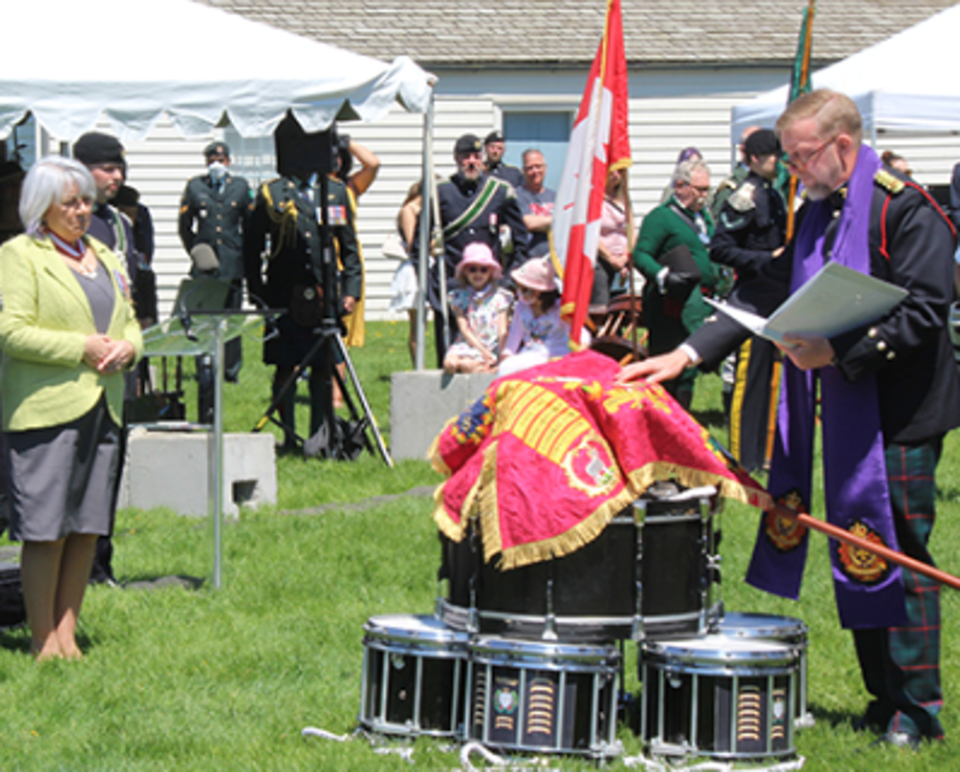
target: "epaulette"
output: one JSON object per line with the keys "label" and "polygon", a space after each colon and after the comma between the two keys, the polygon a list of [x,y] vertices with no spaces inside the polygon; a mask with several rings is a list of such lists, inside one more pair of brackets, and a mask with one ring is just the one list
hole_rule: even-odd
{"label": "epaulette", "polygon": [[751,182],[745,182],[727,199],[727,203],[736,211],[742,213],[748,212],[755,208],[756,204],[754,199],[755,189],[755,185]]}
{"label": "epaulette", "polygon": [[877,184],[892,194],[899,194],[906,187],[906,183],[885,169],[882,168],[876,172],[874,179]]}

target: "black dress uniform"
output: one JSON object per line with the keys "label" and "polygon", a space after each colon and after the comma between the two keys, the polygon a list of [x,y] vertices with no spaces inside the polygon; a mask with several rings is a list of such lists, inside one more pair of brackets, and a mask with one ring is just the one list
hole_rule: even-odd
{"label": "black dress uniform", "polygon": [[[264,363],[277,366],[274,382],[274,394],[278,392],[287,374],[303,361],[317,341],[314,331],[319,325],[320,290],[333,292],[335,307],[339,308],[342,298],[349,296],[359,300],[362,292],[362,273],[352,215],[344,183],[329,179],[328,208],[331,239],[343,266],[334,288],[322,287],[323,265],[315,188],[290,177],[281,177],[263,184],[258,192],[244,247],[244,261],[249,297],[253,302],[272,308],[289,309],[277,321],[278,335],[264,343]],[[311,436],[320,428],[330,387],[329,379],[320,378],[319,356],[315,356],[306,364],[310,366]],[[292,428],[295,390],[290,389],[280,409],[286,423]],[[269,247],[264,268],[263,254],[269,238]],[[294,439],[288,434],[286,444],[291,447]]]}
{"label": "black dress uniform", "polygon": [[[754,278],[766,263],[773,259],[772,252],[785,244],[786,212],[782,198],[770,180],[750,171],[736,190],[723,201],[710,247],[711,260],[735,270],[736,287]],[[774,425],[779,374],[779,354],[772,342],[759,338],[751,338],[742,345],[736,357],[735,376],[728,414],[731,452],[747,470],[753,471],[762,469],[769,460],[769,453],[772,449],[770,428]]]}
{"label": "black dress uniform", "polygon": [[500,161],[494,164],[488,163],[486,167],[487,174],[509,183],[515,188],[519,188],[524,184],[525,180],[522,170],[515,166]]}
{"label": "black dress uniform", "polygon": [[[178,229],[183,248],[189,253],[196,244],[209,244],[216,252],[219,266],[215,276],[231,285],[224,307],[228,309],[239,309],[242,303],[243,257],[243,242],[252,204],[252,196],[248,183],[244,178],[227,173],[219,184],[208,174],[194,177],[187,183],[181,200]],[[235,382],[238,378],[242,363],[242,343],[239,338],[226,343],[224,373],[228,381]],[[191,276],[198,276],[196,269],[191,268]]]}
{"label": "black dress uniform", "polygon": [[[870,275],[908,289],[911,293],[882,320],[831,339],[835,367],[846,381],[854,384],[871,375],[875,376],[893,519],[901,551],[923,562],[933,564],[927,545],[935,520],[935,470],[944,434],[960,424],[960,384],[947,330],[949,307],[954,295],[952,254],[956,241],[947,219],[919,186],[882,169],[876,174],[869,214]],[[939,586],[932,580],[904,570],[908,624],[899,627],[853,630],[864,685],[874,698],[865,717],[867,724],[913,736],[942,737],[938,715],[942,702],[939,672]],[[768,264],[757,278],[738,287],[731,300],[737,306],[767,316],[788,297],[796,241],[791,241],[784,254]],[[687,342],[701,356],[704,369],[715,365],[746,336],[743,327],[719,313],[713,322],[703,325]],[[830,259],[839,221],[836,217],[824,235],[824,259]],[[838,190],[828,199],[837,216],[844,206],[844,190]],[[804,216],[803,208],[798,214],[798,233]]]}
{"label": "black dress uniform", "polygon": [[[447,293],[453,288],[456,269],[465,247],[471,242],[482,242],[490,246],[507,276],[511,266],[518,265],[525,261],[528,235],[513,185],[483,173],[476,181],[466,179],[459,171],[447,181],[441,182],[437,188],[441,224],[443,228],[444,263]],[[439,271],[439,261],[434,261],[429,272],[428,301],[434,310],[438,367],[442,367],[447,344],[456,325],[452,311],[448,313],[449,330],[444,330]],[[500,227],[509,226],[514,251],[507,255],[501,248]],[[411,246],[411,254],[415,269],[419,260],[419,229]]]}

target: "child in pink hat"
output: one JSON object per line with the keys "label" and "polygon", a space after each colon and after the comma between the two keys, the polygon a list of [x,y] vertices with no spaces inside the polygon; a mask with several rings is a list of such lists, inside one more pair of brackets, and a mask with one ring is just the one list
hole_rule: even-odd
{"label": "child in pink hat", "polygon": [[489,246],[479,241],[466,245],[455,275],[460,285],[450,293],[450,302],[458,327],[457,338],[447,351],[443,364],[444,371],[449,373],[492,372],[496,368],[502,344],[507,331],[510,296],[497,283],[503,273]]}
{"label": "child in pink hat", "polygon": [[518,289],[518,299],[498,370],[499,375],[509,375],[530,367],[542,364],[569,353],[569,325],[560,318],[560,295],[555,271],[550,256],[532,259],[510,273]]}

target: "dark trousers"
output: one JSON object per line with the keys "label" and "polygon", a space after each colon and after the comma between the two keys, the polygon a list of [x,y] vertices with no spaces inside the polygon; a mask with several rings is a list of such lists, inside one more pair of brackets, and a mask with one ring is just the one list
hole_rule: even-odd
{"label": "dark trousers", "polygon": [[[901,627],[854,631],[854,640],[866,689],[874,698],[868,707],[866,718],[869,724],[885,730],[905,732],[930,738],[942,738],[943,730],[938,715],[943,704],[939,665],[940,657],[940,588],[937,582],[902,568],[908,623]],[[915,559],[934,565],[927,547],[935,518],[935,471],[943,442],[939,439],[927,443],[909,446],[893,444],[886,447],[886,466],[894,521],[900,550]]]}
{"label": "dark trousers", "polygon": [[763,469],[770,462],[767,453],[770,437],[770,428],[776,419],[776,399],[778,391],[779,367],[777,350],[774,344],[762,338],[751,338],[742,345],[737,354],[734,386],[731,399],[728,420],[731,452],[745,469],[752,472]]}
{"label": "dark trousers", "polygon": [[450,344],[455,338],[458,330],[455,318],[452,309],[448,309],[448,314],[447,323],[445,324],[442,310],[433,309],[435,332],[435,342],[437,357],[437,368],[442,369],[446,352]]}
{"label": "dark trousers", "polygon": [[[214,380],[214,373],[212,357],[208,355],[196,356],[196,370],[198,386],[198,422],[203,423],[213,423]],[[233,383],[237,382],[242,365],[242,336],[238,336],[224,344],[224,379]],[[236,279],[231,281],[230,289],[223,309],[240,309],[242,304],[242,280]]]}

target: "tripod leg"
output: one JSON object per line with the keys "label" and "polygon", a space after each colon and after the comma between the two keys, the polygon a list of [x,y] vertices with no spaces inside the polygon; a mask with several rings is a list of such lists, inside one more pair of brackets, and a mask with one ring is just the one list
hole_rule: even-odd
{"label": "tripod leg", "polygon": [[288,449],[295,449],[301,440],[296,434],[295,427],[296,380],[298,373],[298,369],[283,368],[278,366],[275,370],[273,384],[273,401],[270,413],[274,409],[279,409],[280,419],[279,423],[284,433],[284,447]]}
{"label": "tripod leg", "polygon": [[368,421],[382,459],[391,468],[395,467],[393,461],[386,447],[371,409],[367,400],[360,381],[346,347],[338,331],[335,331],[335,340],[358,398],[363,408],[365,417]]}

